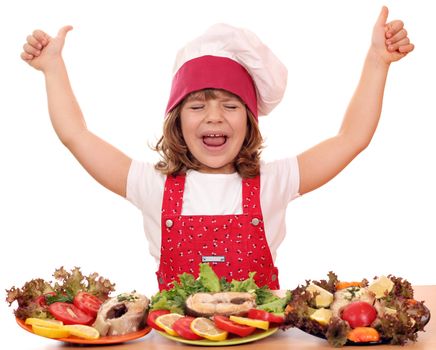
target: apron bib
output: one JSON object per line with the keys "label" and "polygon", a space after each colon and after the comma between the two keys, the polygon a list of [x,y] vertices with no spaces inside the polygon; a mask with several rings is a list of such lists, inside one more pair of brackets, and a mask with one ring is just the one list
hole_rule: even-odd
{"label": "apron bib", "polygon": [[271,253],[266,239],[260,202],[260,177],[242,180],[242,203],[243,213],[239,215],[181,215],[182,210],[185,179],[185,175],[174,176],[167,176],[163,197],[161,223],[162,228],[160,265],[157,274],[159,290],[172,288],[171,282],[178,279],[178,275],[186,272],[198,276],[199,263],[203,262],[210,264],[219,278],[225,277],[228,282],[248,279],[248,272],[256,272],[254,279],[259,287],[266,285],[271,289],[279,289],[278,271],[273,262]]}

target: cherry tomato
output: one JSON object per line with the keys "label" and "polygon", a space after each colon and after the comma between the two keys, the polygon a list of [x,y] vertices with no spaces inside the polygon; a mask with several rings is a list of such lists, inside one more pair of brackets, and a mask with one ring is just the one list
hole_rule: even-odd
{"label": "cherry tomato", "polygon": [[347,305],[343,310],[341,316],[342,319],[348,322],[351,328],[362,327],[367,327],[375,320],[377,316],[377,312],[375,308],[370,304],[366,302],[362,301],[356,301]]}
{"label": "cherry tomato", "polygon": [[47,303],[46,296],[50,295],[53,296],[57,294],[55,292],[51,292],[38,296],[35,300],[35,302],[40,306],[44,308],[46,308],[48,306]]}
{"label": "cherry tomato", "polygon": [[175,321],[172,327],[175,332],[183,338],[191,340],[198,340],[203,339],[202,337],[196,334],[191,330],[190,326],[192,322],[194,319],[194,317],[185,316]]}
{"label": "cherry tomato", "polygon": [[267,321],[271,323],[275,323],[280,324],[284,322],[284,316],[280,316],[263,310],[257,309],[250,309],[248,312],[248,318],[262,320]]}
{"label": "cherry tomato", "polygon": [[89,293],[81,291],[77,293],[73,300],[73,304],[79,309],[95,318],[102,303],[100,299],[93,295]]}
{"label": "cherry tomato", "polygon": [[56,302],[48,306],[49,312],[58,320],[62,321],[65,325],[77,324],[88,325],[92,324],[95,318],[79,309],[74,304],[62,302]]}
{"label": "cherry tomato", "polygon": [[171,312],[168,310],[155,310],[149,312],[147,318],[147,323],[151,328],[164,332],[164,330],[155,323],[156,318],[160,316],[165,314],[169,314]]}
{"label": "cherry tomato", "polygon": [[247,336],[251,334],[255,331],[256,328],[251,326],[243,325],[237,323],[230,320],[228,317],[220,315],[215,315],[213,319],[216,326],[217,327],[221,329],[230,333],[235,334],[241,337],[243,337]]}

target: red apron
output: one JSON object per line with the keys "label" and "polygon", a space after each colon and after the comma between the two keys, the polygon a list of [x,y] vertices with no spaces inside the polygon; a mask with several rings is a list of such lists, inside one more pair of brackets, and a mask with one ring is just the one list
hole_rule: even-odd
{"label": "red apron", "polygon": [[160,264],[157,273],[159,289],[170,289],[172,281],[176,280],[178,275],[186,272],[198,276],[199,263],[208,262],[220,278],[225,277],[229,283],[232,279],[241,280],[247,279],[249,272],[255,271],[255,282],[260,287],[266,285],[271,289],[279,289],[278,270],[274,265],[269,247],[266,239],[260,202],[260,175],[255,178],[242,180],[242,203],[243,213],[239,215],[181,215],[182,210],[185,179],[185,175],[174,176],[167,176],[163,198],[161,222],[162,227]]}

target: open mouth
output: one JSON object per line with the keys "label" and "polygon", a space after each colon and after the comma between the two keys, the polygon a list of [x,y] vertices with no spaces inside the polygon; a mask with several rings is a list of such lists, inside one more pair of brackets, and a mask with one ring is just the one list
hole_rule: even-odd
{"label": "open mouth", "polygon": [[203,142],[206,146],[213,147],[217,147],[221,146],[225,144],[227,140],[227,136],[223,134],[209,134],[203,136]]}

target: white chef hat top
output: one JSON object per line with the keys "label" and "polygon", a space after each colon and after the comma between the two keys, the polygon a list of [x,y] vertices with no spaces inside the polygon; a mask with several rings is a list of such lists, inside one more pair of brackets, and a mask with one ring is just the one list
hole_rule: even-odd
{"label": "white chef hat top", "polygon": [[202,35],[191,41],[177,53],[174,69],[174,74],[170,96],[166,111],[169,112],[191,92],[207,88],[220,88],[236,94],[243,100],[254,115],[267,115],[276,107],[283,97],[287,81],[287,69],[268,47],[260,41],[256,35],[247,29],[234,27],[226,24],[216,24],[211,27]]}

